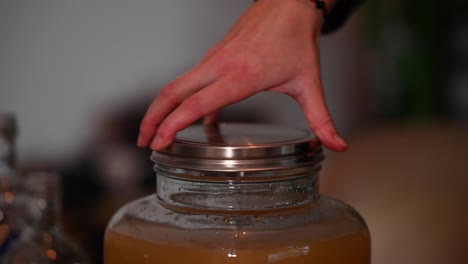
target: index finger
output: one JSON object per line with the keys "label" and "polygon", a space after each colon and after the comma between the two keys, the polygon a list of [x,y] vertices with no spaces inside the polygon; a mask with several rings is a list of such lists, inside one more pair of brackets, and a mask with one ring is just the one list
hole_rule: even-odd
{"label": "index finger", "polygon": [[162,89],[159,95],[157,96],[148,109],[141,123],[139,135],[137,143],[138,147],[145,147],[149,145],[161,121],[168,115],[180,104],[194,93],[213,82],[215,78],[215,73],[203,69],[203,71],[197,67],[183,75]]}

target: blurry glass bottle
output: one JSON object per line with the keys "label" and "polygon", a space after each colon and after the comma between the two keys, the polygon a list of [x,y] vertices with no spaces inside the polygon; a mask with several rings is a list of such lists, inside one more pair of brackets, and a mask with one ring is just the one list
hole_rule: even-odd
{"label": "blurry glass bottle", "polygon": [[15,159],[16,150],[15,146],[16,136],[16,120],[14,116],[10,114],[0,113],[0,255],[7,251],[13,240],[18,237],[23,222],[21,218],[22,216],[20,203],[21,201],[21,191],[19,178],[17,177]]}
{"label": "blurry glass bottle", "polygon": [[23,232],[20,239],[14,244],[6,255],[2,260],[2,263],[15,264],[37,263],[38,264],[46,263],[69,264],[82,264],[89,263],[86,256],[80,248],[75,243],[64,236],[61,230],[59,217],[61,208],[60,189],[57,175],[52,173],[32,173],[25,181],[25,186],[30,196],[29,212],[36,221],[36,225],[27,227]]}

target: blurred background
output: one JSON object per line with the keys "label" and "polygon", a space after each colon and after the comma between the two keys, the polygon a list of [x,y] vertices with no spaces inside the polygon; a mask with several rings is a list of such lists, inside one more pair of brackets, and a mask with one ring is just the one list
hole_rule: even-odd
{"label": "blurred background", "polygon": [[[137,149],[135,145],[139,123],[147,107],[162,87],[197,63],[209,48],[220,40],[244,10],[253,3],[249,0],[99,0],[41,0],[1,0],[0,6],[0,110],[15,113],[19,124],[18,157],[20,168],[24,171],[40,168],[58,170],[62,176],[63,204],[62,222],[67,235],[82,246],[95,263],[101,263],[102,237],[107,221],[120,206],[131,200],[153,192],[155,182],[148,150]],[[462,0],[438,1],[368,1],[339,31],[323,37],[321,45],[322,67],[326,98],[338,129],[350,143],[350,149],[344,154],[329,153],[322,176],[322,192],[348,202],[366,218],[372,235],[373,263],[466,263],[468,259],[468,212],[466,208],[468,180],[468,3]],[[223,110],[222,119],[227,121],[266,122],[301,128],[307,127],[303,114],[295,102],[287,96],[274,93],[263,93]]]}

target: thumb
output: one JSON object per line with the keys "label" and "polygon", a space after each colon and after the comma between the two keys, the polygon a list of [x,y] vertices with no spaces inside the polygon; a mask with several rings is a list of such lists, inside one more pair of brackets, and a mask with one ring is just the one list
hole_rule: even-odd
{"label": "thumb", "polygon": [[310,127],[319,138],[324,146],[333,151],[345,151],[348,147],[348,145],[338,133],[335,126],[326,104],[321,83],[316,84],[312,86],[302,90],[301,97],[297,99],[303,110]]}

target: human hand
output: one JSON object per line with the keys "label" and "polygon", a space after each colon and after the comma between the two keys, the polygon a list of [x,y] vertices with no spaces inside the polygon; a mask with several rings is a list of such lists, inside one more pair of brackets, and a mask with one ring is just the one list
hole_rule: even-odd
{"label": "human hand", "polygon": [[149,145],[155,150],[160,150],[168,146],[178,132],[205,116],[212,115],[225,106],[238,102],[263,91],[276,91],[290,95],[299,103],[311,128],[327,148],[337,151],[344,151],[348,146],[337,132],[325,102],[320,72],[319,39],[323,21],[323,13],[308,1],[302,0],[261,0],[246,11],[220,43],[213,47],[198,65],[165,87],[149,108],[141,124],[138,146],[145,147]]}

